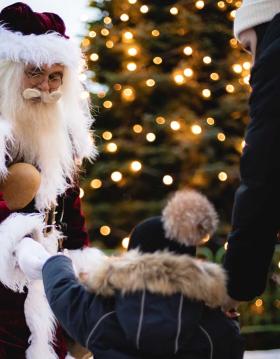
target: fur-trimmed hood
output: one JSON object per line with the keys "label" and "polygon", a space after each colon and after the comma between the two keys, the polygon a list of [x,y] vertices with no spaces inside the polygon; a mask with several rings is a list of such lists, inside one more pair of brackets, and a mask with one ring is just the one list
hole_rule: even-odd
{"label": "fur-trimmed hood", "polygon": [[104,257],[102,262],[98,255],[98,266],[93,265],[93,259],[86,285],[90,290],[104,296],[112,296],[117,290],[124,294],[146,290],[152,293],[156,293],[164,295],[172,295],[178,293],[182,294],[189,299],[203,302],[208,306],[214,308],[222,305],[227,297],[226,288],[226,275],[222,268],[216,264],[211,263],[197,259],[187,255],[176,255],[169,252],[157,252],[150,254],[142,254],[136,250],[132,250],[119,257]]}

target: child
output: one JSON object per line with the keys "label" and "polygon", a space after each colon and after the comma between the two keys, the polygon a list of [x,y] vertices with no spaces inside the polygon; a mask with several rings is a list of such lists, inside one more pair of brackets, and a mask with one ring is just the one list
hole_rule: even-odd
{"label": "child", "polygon": [[176,193],[169,201],[162,212],[162,216],[150,218],[136,226],[130,237],[129,252],[117,257],[106,257],[99,253],[93,256],[90,271],[87,270],[85,285],[80,284],[74,273],[71,259],[63,255],[57,255],[50,257],[40,244],[29,238],[25,238],[18,246],[17,254],[19,265],[26,275],[33,279],[40,278],[42,269],[45,292],[50,305],[59,322],[73,338],[93,352],[95,359],[151,359],[155,358],[206,359],[241,359],[244,355],[237,322],[226,317],[220,309],[227,297],[224,272],[218,265],[193,258],[196,245],[208,239],[215,229],[217,222],[216,211],[204,196],[194,191],[184,190]]}

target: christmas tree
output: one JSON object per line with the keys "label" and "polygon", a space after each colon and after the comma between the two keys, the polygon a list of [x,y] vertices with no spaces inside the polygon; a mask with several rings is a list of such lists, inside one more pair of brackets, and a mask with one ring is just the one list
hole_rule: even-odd
{"label": "christmas tree", "polygon": [[[88,32],[81,45],[86,52],[89,66],[89,74],[94,84],[99,84],[98,91],[95,85],[91,94],[94,107],[96,141],[100,151],[100,155],[94,166],[90,166],[82,186],[85,195],[83,200],[91,238],[105,248],[119,248],[127,246],[129,231],[140,221],[150,216],[159,214],[169,194],[179,188],[190,187],[201,191],[213,202],[220,216],[220,225],[217,234],[198,254],[217,261],[221,261],[228,232],[234,193],[239,183],[239,162],[244,140],[244,133],[248,120],[248,108],[250,59],[240,48],[232,33],[232,26],[235,12],[242,2],[235,0],[176,0],[95,0],[89,5],[97,9],[97,19],[88,24]],[[279,290],[272,286],[259,302],[255,301],[246,307],[245,324],[279,323]],[[272,311],[265,310],[267,300]],[[279,261],[279,254],[275,261],[275,269]]]}

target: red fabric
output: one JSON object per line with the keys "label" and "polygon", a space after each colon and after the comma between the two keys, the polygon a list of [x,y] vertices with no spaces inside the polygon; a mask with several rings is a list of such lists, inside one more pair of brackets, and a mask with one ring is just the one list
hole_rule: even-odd
{"label": "red fabric", "polygon": [[65,38],[69,38],[65,33],[66,29],[63,20],[56,14],[47,12],[41,13],[34,12],[29,6],[21,2],[16,3],[6,7],[1,11],[0,16],[0,22],[4,24],[6,28],[14,32],[18,31],[25,35],[34,34],[38,35],[47,33],[48,32],[56,32]]}
{"label": "red fabric", "polygon": [[[26,293],[17,293],[5,288],[0,282],[0,359],[25,359],[25,351],[28,346],[28,340],[30,333],[25,321],[24,310],[24,302],[26,297]],[[68,237],[63,245],[70,249],[77,249],[87,245],[88,241],[88,235],[84,225],[85,221],[81,210],[81,206],[78,188],[68,190],[64,200],[64,215],[63,220],[67,225],[67,229],[65,233]],[[58,327],[55,345],[55,349],[60,359],[64,359],[66,355],[66,346],[62,329]],[[7,207],[0,193],[0,222],[7,218],[11,212]]]}

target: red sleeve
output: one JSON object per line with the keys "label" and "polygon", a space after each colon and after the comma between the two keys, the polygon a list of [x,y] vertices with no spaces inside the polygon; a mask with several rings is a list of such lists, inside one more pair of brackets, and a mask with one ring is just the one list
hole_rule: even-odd
{"label": "red sleeve", "polygon": [[81,209],[81,202],[79,196],[79,188],[70,188],[66,193],[64,200],[64,211],[63,222],[65,225],[64,231],[63,231],[67,238],[65,240],[63,244],[64,247],[70,249],[76,249],[80,248],[89,244],[89,240],[88,233],[85,227],[85,219]]}
{"label": "red sleeve", "polygon": [[0,223],[6,219],[12,212],[7,206],[6,202],[4,201],[2,193],[0,191]]}

